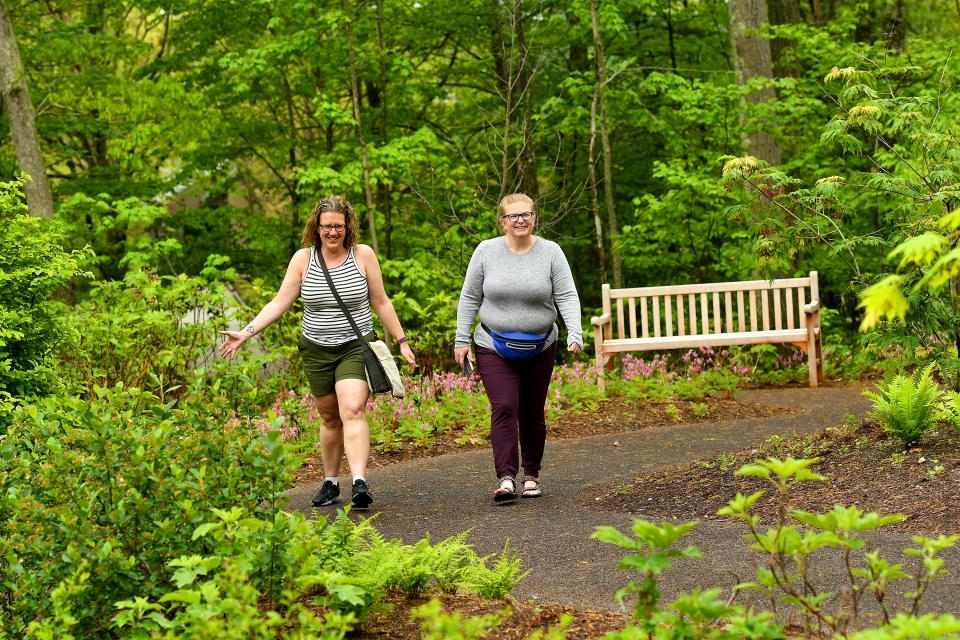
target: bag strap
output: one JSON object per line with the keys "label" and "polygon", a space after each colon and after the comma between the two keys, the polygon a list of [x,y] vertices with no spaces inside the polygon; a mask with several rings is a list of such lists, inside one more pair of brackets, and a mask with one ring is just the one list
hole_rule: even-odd
{"label": "bag strap", "polygon": [[324,259],[320,250],[315,250],[314,254],[317,262],[320,266],[326,279],[330,290],[347,319],[360,341],[361,345],[369,347],[366,340],[345,304],[337,291]]}

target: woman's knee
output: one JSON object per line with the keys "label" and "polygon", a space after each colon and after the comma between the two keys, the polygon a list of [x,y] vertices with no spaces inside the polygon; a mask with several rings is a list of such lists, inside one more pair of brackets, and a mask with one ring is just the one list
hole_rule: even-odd
{"label": "woman's knee", "polygon": [[339,407],[337,400],[336,395],[331,393],[324,396],[318,397],[315,400],[314,405],[321,420],[325,428],[341,428],[342,424]]}

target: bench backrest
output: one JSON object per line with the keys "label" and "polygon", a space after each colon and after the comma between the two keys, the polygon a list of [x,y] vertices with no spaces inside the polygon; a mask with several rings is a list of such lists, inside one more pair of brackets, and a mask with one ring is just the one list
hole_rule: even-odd
{"label": "bench backrest", "polygon": [[806,328],[805,304],[819,299],[817,272],[811,272],[809,277],[780,279],[615,289],[604,283],[602,293],[603,313],[611,315],[611,334],[604,338],[621,339],[705,335],[721,333],[748,332]]}

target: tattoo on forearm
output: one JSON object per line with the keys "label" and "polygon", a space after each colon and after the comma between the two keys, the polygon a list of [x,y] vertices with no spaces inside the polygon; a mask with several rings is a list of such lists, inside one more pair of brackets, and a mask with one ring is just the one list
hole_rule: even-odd
{"label": "tattoo on forearm", "polygon": [[247,333],[253,334],[255,333],[255,329],[253,325],[251,324],[244,329]]}

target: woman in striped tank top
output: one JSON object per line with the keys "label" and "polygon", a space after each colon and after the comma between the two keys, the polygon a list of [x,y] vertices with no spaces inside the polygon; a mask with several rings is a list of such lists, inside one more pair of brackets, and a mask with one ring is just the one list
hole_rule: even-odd
{"label": "woman in striped tank top", "polygon": [[392,304],[385,291],[380,267],[376,255],[368,245],[357,244],[357,221],[350,204],[342,197],[334,196],[319,200],[303,231],[303,248],[294,254],[277,294],[243,330],[222,332],[226,338],[219,348],[221,356],[233,358],[243,343],[266,328],[290,309],[298,297],[303,298],[304,309],[302,330],[298,346],[317,409],[322,419],[320,442],[326,479],[312,502],[317,507],[340,502],[339,473],[340,462],[345,452],[353,479],[350,498],[355,508],[367,509],[374,499],[365,480],[370,448],[370,433],[365,411],[368,393],[363,357],[359,341],[332,293],[318,261],[324,260],[337,291],[358,327],[368,340],[375,339],[371,310],[375,311],[385,329],[398,340],[401,355],[411,366],[415,366],[415,358]]}

